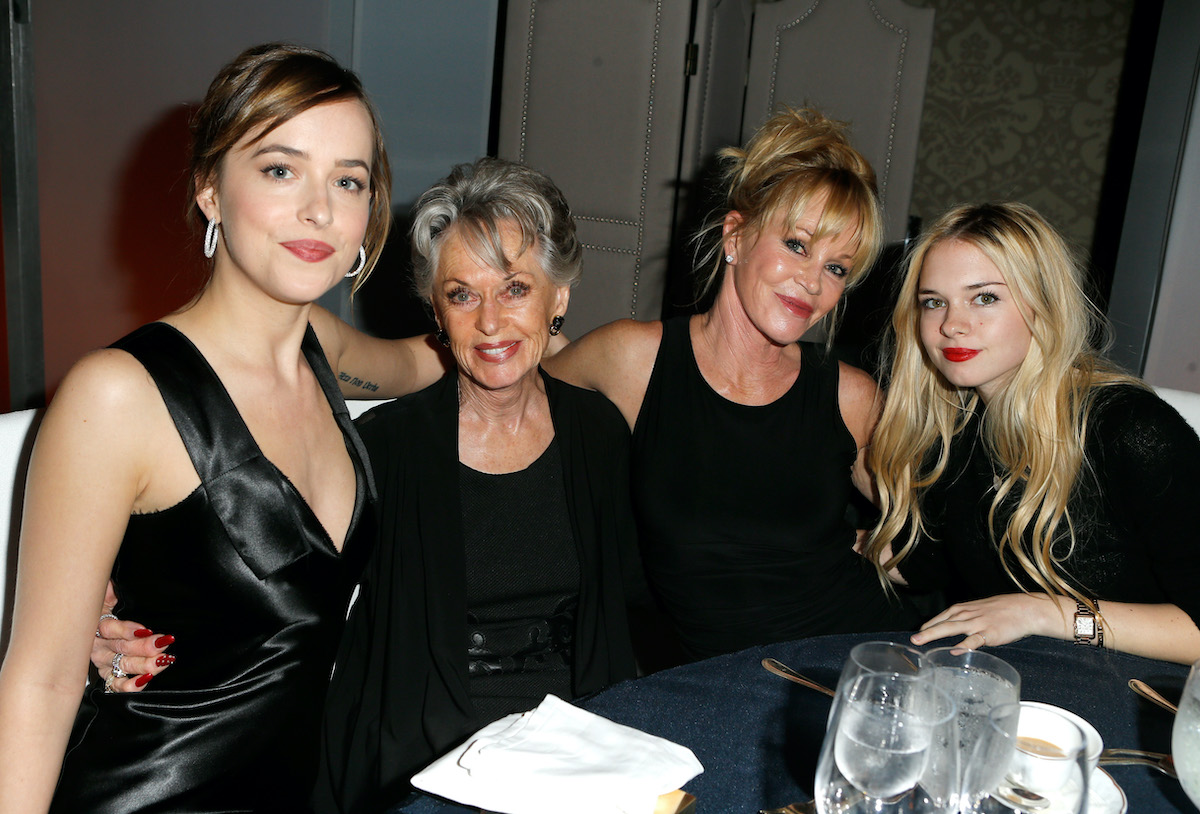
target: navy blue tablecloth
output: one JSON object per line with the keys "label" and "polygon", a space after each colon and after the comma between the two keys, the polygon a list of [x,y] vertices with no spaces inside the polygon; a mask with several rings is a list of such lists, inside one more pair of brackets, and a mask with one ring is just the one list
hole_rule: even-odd
{"label": "navy blue tablecloth", "polygon": [[[708,814],[751,813],[809,797],[830,703],[828,697],[764,671],[761,660],[773,656],[813,679],[834,687],[849,650],[859,642],[889,638],[875,634],[822,637],[760,647],[675,668],[616,685],[578,704],[607,718],[669,739],[692,749],[706,770],[685,787],[698,798],[698,811]],[[1127,688],[1128,678],[1140,678],[1173,700],[1181,695],[1187,667],[1033,636],[1014,644],[988,649],[1014,666],[1022,677],[1021,697],[1066,707],[1094,723],[1108,746],[1170,752],[1171,715],[1139,698]],[[1128,796],[1130,814],[1195,811],[1177,782],[1143,766],[1106,767]],[[467,810],[424,798],[403,808],[413,814]],[[894,634],[893,641],[906,641],[906,634]]]}

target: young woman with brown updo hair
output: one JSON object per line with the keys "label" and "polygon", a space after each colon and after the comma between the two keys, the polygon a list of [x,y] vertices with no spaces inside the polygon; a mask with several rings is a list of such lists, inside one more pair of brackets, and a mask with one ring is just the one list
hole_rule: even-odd
{"label": "young woman with brown updo hair", "polygon": [[[0,676],[0,807],[4,811],[305,811],[317,760],[322,702],[348,599],[371,541],[366,516],[374,493],[364,452],[309,318],[314,300],[351,275],[361,285],[381,251],[390,225],[390,175],[376,116],[357,78],[321,51],[275,43],[247,50],[218,74],[196,116],[191,183],[193,210],[205,228],[204,249],[213,266],[203,291],[187,306],[84,358],[71,369],[47,411],[33,452],[25,503],[12,639]],[[160,673],[118,655],[79,701],[90,649],[97,636],[96,615],[111,573],[127,616],[179,637],[172,651],[189,669]],[[144,687],[155,677],[151,692],[121,695],[108,690]]]}

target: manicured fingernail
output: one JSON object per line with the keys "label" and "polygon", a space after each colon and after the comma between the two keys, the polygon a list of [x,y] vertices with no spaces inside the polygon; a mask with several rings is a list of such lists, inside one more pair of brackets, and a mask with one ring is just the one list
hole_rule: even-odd
{"label": "manicured fingernail", "polygon": [[175,641],[175,637],[169,634],[165,634],[154,641],[154,647],[165,647],[171,644]]}
{"label": "manicured fingernail", "polygon": [[153,631],[143,628],[135,631],[134,633],[135,637],[140,638],[146,638],[153,635]]}
{"label": "manicured fingernail", "polygon": [[153,674],[148,673],[140,676],[134,682],[136,686],[140,688],[143,687],[154,677]]}
{"label": "manicured fingernail", "polygon": [[176,658],[174,655],[164,654],[156,658],[156,666],[166,666],[175,662]]}

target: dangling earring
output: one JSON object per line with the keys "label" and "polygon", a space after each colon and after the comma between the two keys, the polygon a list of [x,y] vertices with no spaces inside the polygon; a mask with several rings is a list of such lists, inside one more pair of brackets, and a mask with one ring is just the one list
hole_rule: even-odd
{"label": "dangling earring", "polygon": [[732,254],[727,254],[725,257],[725,262],[728,264],[733,264],[734,260],[734,258]]}
{"label": "dangling earring", "polygon": [[360,245],[359,254],[359,261],[357,266],[351,271],[345,274],[345,278],[354,278],[365,268],[366,260],[366,256],[365,247]]}
{"label": "dangling earring", "polygon": [[214,219],[210,219],[207,224],[203,250],[205,257],[210,259],[214,257],[216,251],[218,239],[218,224]]}
{"label": "dangling earring", "polygon": [[450,340],[446,331],[439,326],[434,335],[435,339],[444,347],[450,347]]}
{"label": "dangling earring", "polygon": [[551,336],[555,336],[559,335],[565,321],[564,317],[560,315],[556,315],[552,320],[549,329],[549,333]]}

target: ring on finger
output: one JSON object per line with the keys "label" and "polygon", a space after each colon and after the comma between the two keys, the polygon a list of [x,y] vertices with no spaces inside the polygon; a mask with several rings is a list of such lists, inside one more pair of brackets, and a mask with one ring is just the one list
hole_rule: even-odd
{"label": "ring on finger", "polygon": [[[111,613],[103,613],[99,618],[98,623],[106,619],[119,619],[119,617]],[[95,636],[98,638],[103,637],[99,629],[99,623],[95,632]]]}
{"label": "ring on finger", "polygon": [[112,668],[111,675],[112,679],[123,678],[131,675],[121,669],[121,663],[124,653],[117,653],[113,658],[111,664]]}
{"label": "ring on finger", "polygon": [[113,688],[113,684],[115,677],[111,674],[105,679],[104,686],[104,691],[106,694],[115,692]]}
{"label": "ring on finger", "polygon": [[980,637],[982,641],[985,647],[987,643],[987,639],[986,635],[982,632],[980,632],[976,634]]}

